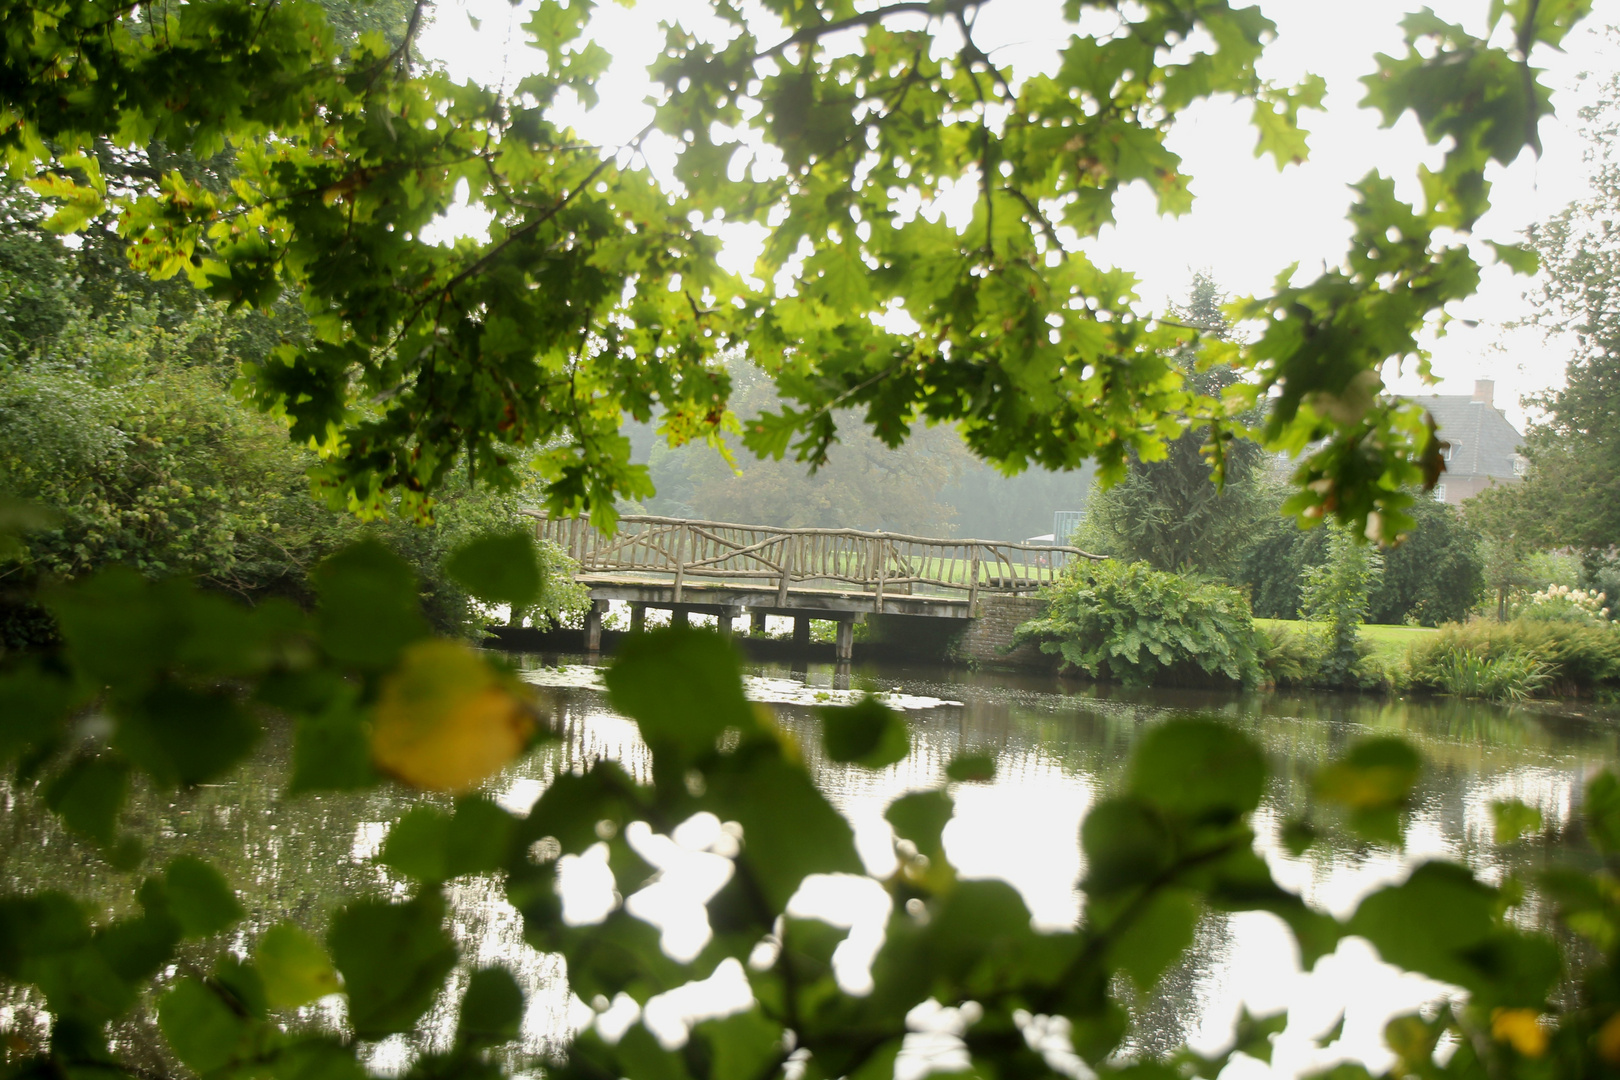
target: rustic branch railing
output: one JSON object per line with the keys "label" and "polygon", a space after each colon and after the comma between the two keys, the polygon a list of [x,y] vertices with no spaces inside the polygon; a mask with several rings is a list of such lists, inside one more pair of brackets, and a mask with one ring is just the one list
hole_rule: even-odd
{"label": "rustic branch railing", "polygon": [[691,578],[723,579],[735,584],[775,585],[779,605],[786,606],[788,589],[853,585],[872,593],[879,609],[885,594],[966,594],[970,602],[981,592],[1026,592],[1054,582],[1069,560],[1103,558],[1070,546],[1025,544],[971,539],[941,539],[845,529],[786,528],[639,515],[621,516],[617,533],[609,537],[577,518],[553,519],[534,513],[537,537],[554,542],[579,564],[581,573],[673,577],[677,603],[687,582]]}

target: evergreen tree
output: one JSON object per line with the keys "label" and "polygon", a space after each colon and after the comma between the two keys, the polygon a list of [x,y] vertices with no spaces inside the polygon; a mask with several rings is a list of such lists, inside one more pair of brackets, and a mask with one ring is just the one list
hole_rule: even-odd
{"label": "evergreen tree", "polygon": [[[1163,459],[1148,461],[1132,453],[1125,481],[1091,495],[1081,536],[1082,547],[1132,561],[1143,560],[1159,570],[1200,572],[1217,576],[1233,575],[1252,528],[1262,512],[1257,486],[1263,451],[1257,443],[1237,439],[1227,446],[1225,484],[1214,484],[1204,431],[1194,427],[1170,442]],[[1230,340],[1232,329],[1222,310],[1224,296],[1209,271],[1196,273],[1186,304],[1172,308],[1171,319],[1196,330],[1199,336],[1176,356],[1188,389],[1214,398],[1239,378],[1228,366],[1202,367],[1198,365],[1201,340]]]}

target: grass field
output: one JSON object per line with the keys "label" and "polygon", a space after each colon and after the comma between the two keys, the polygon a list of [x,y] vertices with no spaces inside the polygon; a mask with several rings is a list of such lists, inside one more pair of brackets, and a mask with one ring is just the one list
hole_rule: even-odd
{"label": "grass field", "polygon": [[[1388,655],[1397,655],[1416,640],[1435,632],[1433,628],[1381,624],[1377,625],[1364,625],[1359,629],[1362,639],[1371,643],[1377,652]],[[1302,633],[1309,624],[1299,620],[1255,619],[1255,625],[1268,632],[1287,631]]]}

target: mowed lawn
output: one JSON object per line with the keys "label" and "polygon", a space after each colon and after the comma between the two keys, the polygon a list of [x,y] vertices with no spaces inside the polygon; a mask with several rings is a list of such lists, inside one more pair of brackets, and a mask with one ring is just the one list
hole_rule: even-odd
{"label": "mowed lawn", "polygon": [[[1374,625],[1368,624],[1360,627],[1360,637],[1372,644],[1377,652],[1387,655],[1398,655],[1418,639],[1435,632],[1434,628],[1384,624]],[[1288,631],[1298,634],[1304,632],[1309,624],[1299,620],[1255,619],[1255,624],[1269,633]]]}

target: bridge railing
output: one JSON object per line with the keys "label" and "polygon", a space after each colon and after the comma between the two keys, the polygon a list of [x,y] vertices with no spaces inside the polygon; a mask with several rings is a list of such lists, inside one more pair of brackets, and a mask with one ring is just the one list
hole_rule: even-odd
{"label": "bridge railing", "polygon": [[554,542],[579,564],[581,573],[673,578],[677,602],[687,579],[722,579],[738,585],[774,585],[784,606],[790,589],[852,585],[874,593],[879,607],[884,594],[958,595],[965,592],[970,602],[981,592],[1025,592],[1052,583],[1071,560],[1101,558],[1071,546],[1026,544],[972,539],[945,539],[831,528],[785,528],[644,515],[623,515],[616,533],[610,537],[577,518],[553,519],[533,513],[537,537]]}

